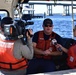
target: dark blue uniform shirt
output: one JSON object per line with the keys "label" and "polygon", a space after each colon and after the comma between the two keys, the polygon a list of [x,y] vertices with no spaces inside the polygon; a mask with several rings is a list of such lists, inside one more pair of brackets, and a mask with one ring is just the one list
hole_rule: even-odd
{"label": "dark blue uniform shirt", "polygon": [[[55,38],[57,41],[57,43],[63,45],[63,38],[56,33]],[[37,43],[39,34],[39,32],[36,32],[33,37],[32,41],[36,43]],[[46,35],[44,32],[44,39],[47,40],[49,39],[50,35]],[[53,33],[52,36],[54,35]],[[54,31],[54,33],[55,33],[55,32]]]}

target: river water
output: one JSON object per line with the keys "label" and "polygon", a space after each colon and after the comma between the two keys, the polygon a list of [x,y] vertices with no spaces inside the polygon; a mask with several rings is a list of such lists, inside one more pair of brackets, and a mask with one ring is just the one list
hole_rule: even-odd
{"label": "river water", "polygon": [[[46,16],[47,19],[48,17],[49,18],[53,20],[53,24],[54,26],[53,31],[54,31],[60,35],[60,36],[68,38],[72,38],[72,33],[73,35],[72,30],[72,16],[71,15],[69,16],[58,15],[54,15],[52,16]],[[32,25],[30,25],[25,28],[29,28],[33,29],[33,31],[34,33],[40,30],[43,30],[42,26],[43,20],[46,18],[44,18],[35,18],[31,20],[35,23]],[[74,16],[75,18],[76,16],[76,15]],[[75,23],[74,22],[74,24],[75,24]]]}

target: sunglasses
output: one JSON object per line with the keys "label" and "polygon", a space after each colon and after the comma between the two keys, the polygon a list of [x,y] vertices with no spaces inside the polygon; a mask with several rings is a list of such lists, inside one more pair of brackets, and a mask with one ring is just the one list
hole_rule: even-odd
{"label": "sunglasses", "polygon": [[46,27],[52,27],[54,25],[43,25]]}

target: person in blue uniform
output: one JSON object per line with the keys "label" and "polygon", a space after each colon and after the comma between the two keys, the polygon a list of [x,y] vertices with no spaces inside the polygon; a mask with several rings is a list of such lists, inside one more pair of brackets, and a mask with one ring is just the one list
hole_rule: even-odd
{"label": "person in blue uniform", "polygon": [[[62,55],[62,51],[59,50],[61,50],[59,46],[61,43],[62,49],[67,49],[62,46],[63,41],[61,36],[54,32],[53,31],[53,21],[51,19],[47,18],[43,21],[43,30],[41,31],[36,32],[33,37],[33,41],[32,39],[33,43],[34,51],[34,57],[29,63],[28,69],[27,70],[27,74],[43,73],[47,72],[51,72],[56,71],[56,66],[52,58],[54,57],[52,56],[59,56],[60,55],[61,56]],[[56,44],[53,43],[53,40],[55,40]]]}

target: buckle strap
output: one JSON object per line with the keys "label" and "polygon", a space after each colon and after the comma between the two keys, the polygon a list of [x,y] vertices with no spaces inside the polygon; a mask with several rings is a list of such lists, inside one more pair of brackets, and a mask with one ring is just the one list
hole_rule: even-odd
{"label": "buckle strap", "polygon": [[[24,59],[16,63],[12,63],[0,62],[2,64],[9,65],[9,68],[7,68],[0,66],[0,69],[4,69],[11,70],[15,70],[25,67],[27,67],[28,63],[27,63],[26,59]],[[24,61],[26,61],[26,64],[23,65],[17,68],[13,68],[13,64],[14,65],[18,64]]]}

